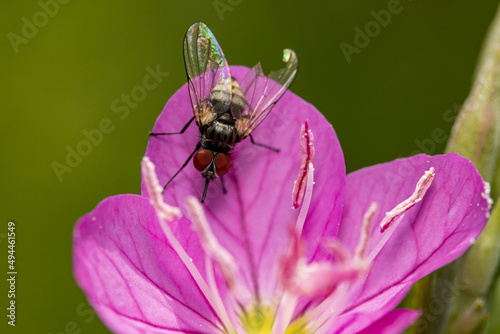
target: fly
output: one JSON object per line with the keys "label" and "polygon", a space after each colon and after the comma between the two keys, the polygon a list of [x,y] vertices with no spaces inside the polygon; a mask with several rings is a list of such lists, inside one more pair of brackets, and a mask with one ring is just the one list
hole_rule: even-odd
{"label": "fly", "polygon": [[294,52],[289,49],[284,49],[283,60],[286,64],[283,69],[272,72],[266,77],[263,73],[260,63],[253,67],[240,82],[230,75],[229,66],[215,37],[208,27],[203,22],[196,22],[186,32],[183,45],[185,67],[187,75],[189,92],[194,115],[188,122],[181,131],[168,133],[151,133],[150,136],[182,134],[195,119],[200,132],[200,139],[195,148],[181,168],[175,173],[165,185],[164,190],[189,162],[192,158],[195,167],[205,179],[205,184],[201,202],[205,200],[209,182],[226,174],[231,166],[230,154],[236,144],[247,137],[256,145],[278,152],[278,149],[254,141],[252,134],[253,130],[264,120],[292,82],[297,72],[298,61]]}

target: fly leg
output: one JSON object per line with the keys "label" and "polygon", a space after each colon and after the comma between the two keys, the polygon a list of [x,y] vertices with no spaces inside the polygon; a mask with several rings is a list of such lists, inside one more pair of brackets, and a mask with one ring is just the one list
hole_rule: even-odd
{"label": "fly leg", "polygon": [[223,193],[225,194],[227,193],[227,189],[225,185],[224,178],[223,176],[220,176],[222,187]]}
{"label": "fly leg", "polygon": [[278,153],[280,152],[280,149],[275,148],[264,144],[255,142],[251,133],[249,136],[252,144],[271,150]]}
{"label": "fly leg", "polygon": [[182,130],[178,132],[162,133],[150,133],[150,136],[164,135],[168,135],[181,134],[186,130],[195,118],[194,115],[188,122],[182,129]]}
{"label": "fly leg", "polygon": [[192,158],[195,153],[201,148],[201,144],[199,143],[198,143],[195,148],[193,152],[190,155],[185,162],[181,167],[170,179],[166,184],[163,189],[164,192],[166,188],[172,181],[186,166]]}

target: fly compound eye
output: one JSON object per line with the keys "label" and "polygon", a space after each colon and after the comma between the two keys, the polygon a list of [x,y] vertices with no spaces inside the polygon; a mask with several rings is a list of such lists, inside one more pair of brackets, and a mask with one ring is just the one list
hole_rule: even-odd
{"label": "fly compound eye", "polygon": [[212,161],[213,157],[213,154],[211,150],[203,149],[197,152],[196,152],[193,158],[193,162],[195,167],[198,171],[204,171],[207,167]]}
{"label": "fly compound eye", "polygon": [[218,153],[215,157],[215,165],[216,171],[218,176],[222,176],[226,174],[229,170],[231,166],[231,161],[228,155],[227,155],[223,153]]}

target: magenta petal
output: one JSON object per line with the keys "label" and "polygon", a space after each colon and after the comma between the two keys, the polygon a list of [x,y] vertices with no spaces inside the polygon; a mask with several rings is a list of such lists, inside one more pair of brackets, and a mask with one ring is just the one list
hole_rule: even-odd
{"label": "magenta petal", "polygon": [[[96,311],[109,328],[119,333],[170,333],[179,332],[202,333],[213,333],[218,332],[216,316],[175,252],[170,247],[160,227],[156,214],[146,198],[135,195],[121,195],[105,199],[90,213],[80,219],[74,229],[73,244],[73,261],[75,278]],[[186,220],[172,222],[172,230],[199,268],[203,268],[203,254],[197,238]]]}
{"label": "magenta petal", "polygon": [[354,333],[359,333],[367,334],[371,333],[376,334],[402,333],[407,328],[417,319],[420,314],[418,311],[402,309],[389,310],[380,310],[366,313],[362,312],[345,315],[338,319],[329,329],[329,333],[343,334]]}
{"label": "magenta petal", "polygon": [[391,311],[384,316],[380,319],[373,323],[367,328],[359,332],[359,334],[394,334],[401,333],[405,330],[417,319],[420,314],[418,311],[409,310],[405,309],[396,309]]}
{"label": "magenta petal", "polygon": [[[412,194],[419,179],[430,167],[435,167],[435,178],[424,199],[408,212],[391,238],[375,259],[366,280],[356,295],[352,296],[350,309],[353,313],[360,309],[367,311],[380,309],[382,305],[394,307],[413,283],[417,280],[460,256],[477,237],[485,225],[489,207],[484,192],[485,186],[482,179],[470,161],[456,154],[433,156],[420,155],[363,169],[349,175],[347,181],[345,205],[339,235],[340,241],[352,251],[356,246],[363,215],[373,200],[379,203],[380,208],[376,221],[380,222],[385,214]],[[375,225],[372,231],[370,250],[381,239],[380,226]]]}
{"label": "magenta petal", "polygon": [[[289,245],[291,228],[296,220],[299,211],[292,209],[291,195],[294,181],[298,172],[301,160],[301,151],[299,143],[300,126],[307,119],[316,139],[315,143],[317,155],[314,162],[316,168],[314,193],[303,236],[308,246],[308,257],[315,256],[323,236],[336,236],[341,213],[345,182],[345,168],[341,148],[333,128],[317,109],[291,92],[286,92],[270,114],[253,133],[255,141],[278,148],[282,151],[278,153],[251,144],[248,138],[238,144],[231,155],[232,168],[224,178],[228,193],[223,195],[220,178],[211,183],[204,208],[215,235],[223,246],[237,259],[249,288],[254,294],[270,299],[276,285],[279,260]],[[146,154],[155,165],[160,182],[166,183],[193,151],[199,139],[199,132],[194,122],[184,134],[150,138]],[[180,131],[193,114],[186,84],[170,99],[155,124],[153,132],[165,132]],[[164,196],[167,203],[180,207],[185,215],[185,198],[189,195],[201,198],[204,180],[190,161],[187,166],[168,187]],[[240,81],[249,70],[245,67],[233,66],[230,73]],[[147,196],[143,183],[142,194]]]}

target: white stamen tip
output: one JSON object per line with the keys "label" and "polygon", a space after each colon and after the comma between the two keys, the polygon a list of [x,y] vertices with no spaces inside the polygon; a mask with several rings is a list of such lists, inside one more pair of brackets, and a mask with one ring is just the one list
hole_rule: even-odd
{"label": "white stamen tip", "polygon": [[168,221],[171,221],[182,216],[180,209],[176,207],[170,206],[163,201],[162,188],[159,183],[157,176],[155,172],[155,168],[154,164],[150,161],[148,157],[144,157],[141,163],[142,168],[142,172],[147,190],[150,197],[150,202],[154,207],[158,215],[162,218]]}
{"label": "white stamen tip", "polygon": [[387,212],[385,217],[381,223],[381,232],[383,232],[389,228],[394,219],[407,211],[414,206],[414,205],[422,200],[425,194],[431,185],[435,176],[434,167],[431,167],[420,179],[417,184],[414,192],[409,198],[402,202],[389,212]]}

